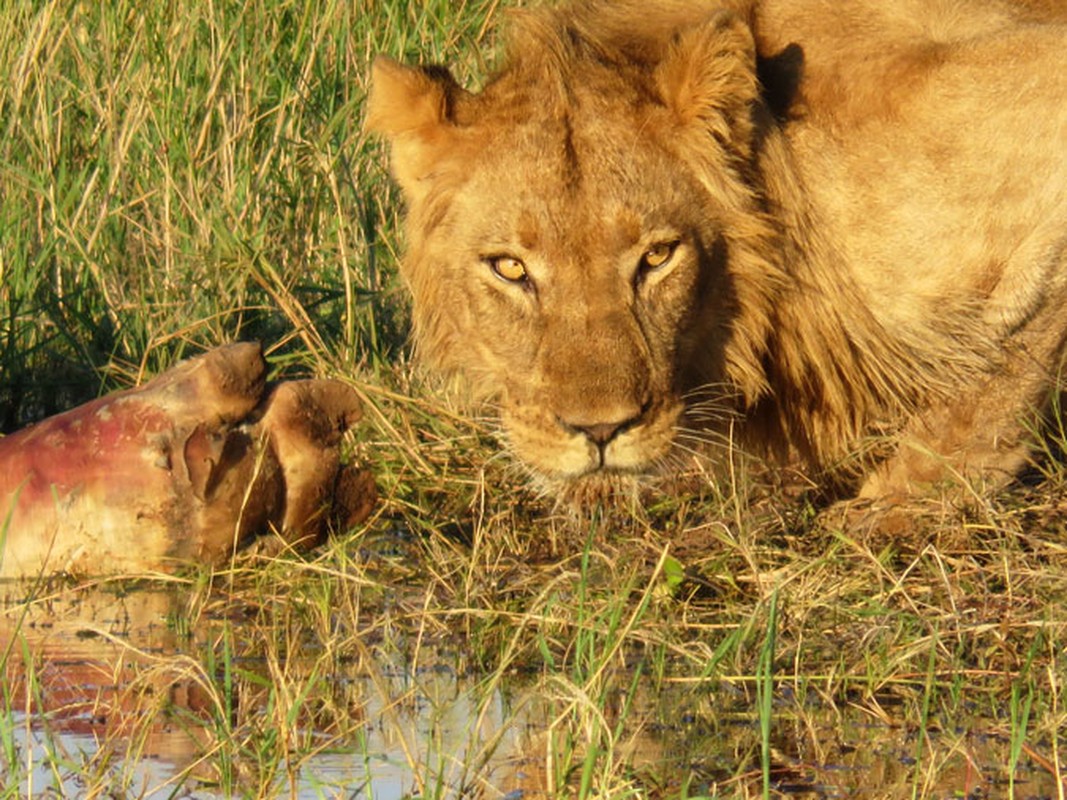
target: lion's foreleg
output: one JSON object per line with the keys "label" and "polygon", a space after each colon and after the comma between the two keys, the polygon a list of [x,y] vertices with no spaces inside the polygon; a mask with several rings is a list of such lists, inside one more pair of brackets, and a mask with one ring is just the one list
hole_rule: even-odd
{"label": "lion's foreleg", "polygon": [[859,496],[876,500],[896,500],[917,494],[929,494],[931,486],[946,484],[993,487],[1005,484],[1033,463],[1035,451],[1040,450],[1041,429],[1067,388],[1067,321],[1063,312],[1067,297],[1058,296],[1006,343],[1003,357],[995,373],[971,386],[963,388],[957,397],[931,407],[904,427],[893,454],[865,480]]}

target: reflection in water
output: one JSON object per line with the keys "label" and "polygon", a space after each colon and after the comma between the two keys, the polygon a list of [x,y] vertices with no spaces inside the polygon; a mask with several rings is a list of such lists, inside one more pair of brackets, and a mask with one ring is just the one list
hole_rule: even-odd
{"label": "reflection in water", "polygon": [[[0,733],[18,748],[17,765],[0,763],[20,775],[21,793],[30,796],[48,790],[62,797],[85,796],[81,773],[97,774],[110,769],[123,796],[166,797],[214,797],[218,776],[213,760],[218,712],[226,703],[218,695],[223,676],[206,674],[202,655],[223,627],[221,620],[205,620],[187,630],[183,590],[146,588],[124,591],[109,587],[61,587],[49,592],[36,591],[32,602],[20,594],[27,584],[7,583],[0,611],[0,656],[6,688],[4,706],[0,708]],[[368,795],[384,800],[407,798],[422,785],[460,785],[469,780],[469,764],[486,760],[499,744],[502,752],[516,752],[515,711],[499,691],[481,703],[476,685],[445,665],[410,672],[400,665],[379,664],[372,676],[332,675],[333,682],[361,683],[359,716],[365,721],[354,741],[338,742],[323,734],[324,748],[302,762],[293,782],[281,775],[277,783],[278,794],[305,797]],[[246,692],[241,704],[268,704],[266,692]],[[242,658],[240,667],[246,674],[256,671],[254,659]]]}
{"label": "reflection in water", "polygon": [[[11,584],[0,607],[0,656],[4,680],[0,721],[0,768],[18,776],[20,795],[78,797],[101,794],[86,788],[85,775],[96,776],[112,796],[215,798],[224,754],[236,747],[222,709],[237,713],[221,694],[226,681],[217,653],[229,620],[205,618],[189,623],[188,587],[68,588],[35,592],[34,602],[26,602],[24,585]],[[558,715],[568,704],[545,690],[551,675],[531,690],[529,677],[497,682],[487,695],[476,679],[456,672],[459,656],[445,652],[412,671],[399,655],[391,664],[378,651],[370,663],[341,663],[325,679],[349,700],[350,732],[321,731],[311,711],[299,720],[309,741],[295,764],[275,764],[270,783],[249,793],[312,798],[366,796],[384,800],[430,795],[541,800],[547,771],[567,747],[580,766],[583,741],[562,741]],[[782,692],[774,713],[772,785],[776,794],[817,798],[1007,797],[1008,727],[990,718],[931,719],[922,733],[906,723],[914,711],[871,702],[825,707]],[[760,796],[759,727],[753,698],[742,683],[660,684],[657,690],[621,673],[616,684],[632,689],[625,726],[610,718],[604,722],[619,733],[615,757],[624,759],[638,784],[658,785],[663,796],[677,796],[683,783],[690,795]],[[242,654],[240,713],[270,721],[272,674],[264,659]],[[1024,758],[1015,774],[1015,790],[1028,797],[1057,797],[1055,779],[1032,758]],[[303,652],[285,663],[285,670],[313,672]]]}
{"label": "reflection in water", "polygon": [[[21,763],[34,765],[26,776],[27,788],[54,785],[57,776],[116,754],[139,761],[143,766],[130,777],[141,782],[190,766],[200,755],[204,738],[201,726],[181,724],[173,713],[146,713],[174,709],[188,712],[191,719],[205,719],[208,708],[200,668],[180,647],[184,638],[172,626],[177,599],[171,590],[141,590],[128,592],[60,587],[53,591],[36,590],[32,602],[23,596],[29,584],[7,583],[0,615],[0,649],[8,691],[5,710],[23,753]],[[77,787],[73,778],[54,788],[68,794]],[[73,763],[61,770],[53,765],[60,755]]]}

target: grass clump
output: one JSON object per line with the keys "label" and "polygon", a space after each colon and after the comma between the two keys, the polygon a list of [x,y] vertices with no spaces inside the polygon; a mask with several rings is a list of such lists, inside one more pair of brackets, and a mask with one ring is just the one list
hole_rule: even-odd
{"label": "grass clump", "polygon": [[[343,531],[310,558],[243,556],[230,571],[106,588],[47,584],[23,591],[5,607],[0,759],[12,786],[126,796],[204,789],[227,797],[373,793],[375,778],[395,766],[406,797],[748,797],[800,791],[863,797],[1063,794],[1067,620],[1064,472],[1053,459],[1036,485],[996,497],[978,491],[968,508],[941,503],[914,510],[892,536],[819,513],[781,491],[729,482],[663,498],[651,509],[575,523],[526,490],[492,445],[492,424],[456,411],[448,394],[409,368],[404,301],[396,279],[398,201],[377,147],[360,132],[368,66],[375,53],[453,65],[463,79],[483,76],[489,26],[503,14],[496,2],[277,0],[199,4],[15,0],[0,20],[0,430],[8,430],[163,369],[199,349],[238,338],[264,339],[275,375],[342,375],[360,386],[369,412],[349,448],[374,464],[383,502],[361,530]],[[91,606],[88,598],[116,597],[124,612],[81,616],[66,643],[93,643],[74,660],[98,666],[90,685],[119,688],[57,705],[37,690],[56,677],[33,614]],[[163,741],[173,770],[149,779],[137,770]],[[71,755],[72,719],[90,725],[94,745]],[[321,763],[348,756],[343,777],[317,778]],[[37,750],[21,733],[43,730]]]}

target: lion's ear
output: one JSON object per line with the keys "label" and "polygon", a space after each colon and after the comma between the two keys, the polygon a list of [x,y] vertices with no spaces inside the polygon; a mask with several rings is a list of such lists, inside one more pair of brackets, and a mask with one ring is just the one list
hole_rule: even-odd
{"label": "lion's ear", "polygon": [[734,13],[722,10],[700,25],[679,35],[656,70],[656,85],[663,102],[672,109],[684,124],[700,124],[719,140],[747,150],[752,130],[751,110],[759,95],[754,39],[748,25]]}
{"label": "lion's ear", "polygon": [[433,173],[436,162],[445,153],[455,128],[451,120],[451,109],[454,97],[462,90],[445,68],[439,67],[408,67],[384,56],[378,56],[372,65],[372,86],[367,102],[365,130],[383,135],[390,142],[392,172],[410,200],[418,200],[426,191],[426,179]]}

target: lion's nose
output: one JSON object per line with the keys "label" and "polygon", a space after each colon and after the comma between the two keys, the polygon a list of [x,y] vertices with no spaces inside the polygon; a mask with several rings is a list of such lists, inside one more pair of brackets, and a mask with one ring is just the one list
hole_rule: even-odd
{"label": "lion's nose", "polygon": [[626,423],[602,423],[593,425],[579,427],[578,430],[585,435],[597,445],[603,445],[609,442],[622,430]]}
{"label": "lion's nose", "polygon": [[615,422],[602,422],[589,424],[579,423],[570,423],[565,420],[561,419],[562,424],[570,430],[584,435],[599,448],[603,448],[622,432],[632,427],[638,422],[640,414]]}

